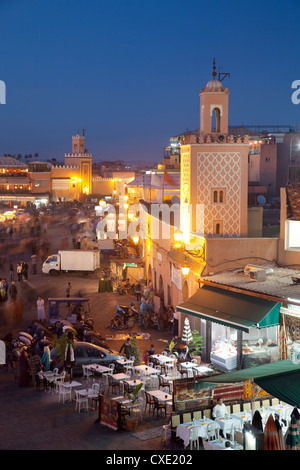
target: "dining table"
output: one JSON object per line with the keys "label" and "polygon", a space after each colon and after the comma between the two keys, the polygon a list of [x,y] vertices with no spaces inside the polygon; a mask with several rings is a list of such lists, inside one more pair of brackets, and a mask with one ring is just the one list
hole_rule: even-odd
{"label": "dining table", "polygon": [[150,356],[150,359],[155,359],[158,363],[162,365],[167,364],[171,364],[175,362],[176,358],[172,358],[168,356],[161,354],[155,354]]}
{"label": "dining table", "polygon": [[147,391],[147,393],[155,398],[157,398],[159,401],[164,402],[170,401],[174,398],[173,397],[172,395],[161,390],[154,390],[150,391]]}
{"label": "dining table", "polygon": [[118,374],[113,374],[112,377],[114,381],[118,381],[119,382],[130,379],[131,376],[129,374],[121,373],[116,373]]}
{"label": "dining table", "polygon": [[135,371],[145,375],[150,375],[155,374],[160,375],[161,371],[158,369],[153,368],[145,365],[143,364],[144,365],[134,366],[134,369]]}
{"label": "dining table", "polygon": [[181,362],[179,363],[181,368],[184,369],[192,369],[196,367],[196,364],[188,361],[186,362]]}
{"label": "dining table", "polygon": [[231,418],[232,418],[239,422],[241,428],[242,426],[243,428],[244,423],[249,422],[251,422],[252,418],[251,411],[245,412],[247,411],[241,411],[239,412],[231,413]]}
{"label": "dining table", "polygon": [[218,417],[220,418],[215,418],[215,422],[219,424],[221,430],[222,430],[224,435],[229,434],[231,433],[232,427],[239,429],[240,429],[240,422],[237,420],[231,417],[227,418],[223,417]]}
{"label": "dining table", "polygon": [[214,372],[213,369],[210,368],[206,366],[199,366],[195,365],[192,367],[193,371],[197,372],[197,374],[202,375],[206,375],[210,374]]}
{"label": "dining table", "polygon": [[208,418],[204,418],[197,420],[193,421],[179,424],[176,428],[176,437],[177,437],[183,440],[183,443],[186,448],[189,444],[190,434],[190,429],[193,425],[197,427],[198,438],[199,437],[203,439],[207,439],[207,425],[214,422],[212,419]]}
{"label": "dining table", "polygon": [[130,388],[135,387],[143,383],[141,380],[137,379],[126,379],[125,378],[124,383],[127,384]]}
{"label": "dining table", "polygon": [[122,366],[127,366],[125,365],[132,366],[134,362],[134,360],[129,360],[131,359],[123,358],[125,359],[120,359],[116,360],[116,363]]}
{"label": "dining table", "polygon": [[94,364],[88,364],[86,367],[90,370],[97,373],[101,374],[111,372],[112,370],[112,369],[106,366],[100,365],[101,364],[96,364],[92,363]]}
{"label": "dining table", "polygon": [[293,406],[289,405],[277,404],[279,405],[272,405],[267,408],[268,413],[269,411],[275,418],[275,414],[279,415],[281,421],[283,419],[288,421],[290,420],[290,416],[294,408]]}
{"label": "dining table", "polygon": [[[230,441],[226,439],[216,439],[214,440],[203,440],[203,444],[204,450],[243,450],[243,446],[234,442]],[[230,442],[230,448],[229,448],[225,446],[225,442]]]}

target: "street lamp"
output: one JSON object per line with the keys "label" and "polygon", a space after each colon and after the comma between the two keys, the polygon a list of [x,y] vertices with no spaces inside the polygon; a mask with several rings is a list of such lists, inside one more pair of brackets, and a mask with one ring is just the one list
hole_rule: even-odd
{"label": "street lamp", "polygon": [[181,267],[181,269],[183,276],[187,276],[189,275],[190,267],[186,265],[185,265]]}

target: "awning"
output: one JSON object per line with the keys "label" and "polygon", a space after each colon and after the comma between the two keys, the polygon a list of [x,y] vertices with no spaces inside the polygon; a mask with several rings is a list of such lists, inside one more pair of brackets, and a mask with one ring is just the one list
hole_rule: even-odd
{"label": "awning", "polygon": [[230,373],[222,374],[197,380],[212,384],[210,383],[216,384],[233,383],[251,380],[268,393],[284,402],[300,408],[300,364],[295,364],[288,360],[284,360],[245,369]]}
{"label": "awning", "polygon": [[280,311],[281,303],[266,299],[243,294],[223,289],[205,285],[201,288],[185,302],[176,307],[179,312],[194,316],[240,330],[244,331],[248,333],[252,327],[262,328],[279,325],[280,319]]}

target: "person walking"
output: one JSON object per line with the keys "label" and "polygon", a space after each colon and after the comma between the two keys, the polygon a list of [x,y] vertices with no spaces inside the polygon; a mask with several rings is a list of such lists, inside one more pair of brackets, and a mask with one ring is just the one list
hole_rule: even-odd
{"label": "person walking", "polygon": [[17,297],[17,287],[15,281],[12,281],[11,286],[10,284],[9,291],[10,297],[12,301],[15,301]]}
{"label": "person walking", "polygon": [[46,319],[46,317],[44,305],[44,299],[40,296],[39,295],[37,302],[37,312],[38,320],[41,321],[45,321]]}
{"label": "person walking", "polygon": [[122,352],[124,349],[124,354],[128,360],[130,358],[131,352],[130,338],[127,338],[126,340],[121,347],[119,353],[123,353]]}
{"label": "person walking", "polygon": [[71,284],[69,281],[66,289],[66,297],[70,297],[71,293]]}
{"label": "person walking", "polygon": [[37,274],[37,269],[36,254],[33,254],[31,257],[32,270],[32,274],[35,275]]}
{"label": "person walking", "polygon": [[19,282],[23,281],[22,280],[22,267],[20,263],[18,263],[17,266],[17,277]]}
{"label": "person walking", "polygon": [[29,365],[29,374],[30,374],[33,386],[35,386],[36,388],[37,382],[37,375],[42,369],[42,363],[40,357],[34,350],[30,350],[29,355],[29,361],[28,359]]}
{"label": "person walking", "polygon": [[10,267],[10,280],[11,282],[14,281],[14,266],[12,261],[11,260]]}

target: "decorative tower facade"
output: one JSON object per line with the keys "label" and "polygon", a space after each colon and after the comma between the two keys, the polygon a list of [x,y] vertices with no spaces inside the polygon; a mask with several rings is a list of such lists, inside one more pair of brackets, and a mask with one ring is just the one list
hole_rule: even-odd
{"label": "decorative tower facade", "polygon": [[73,178],[71,182],[73,188],[77,189],[78,193],[87,195],[91,193],[92,185],[92,154],[86,152],[85,145],[85,137],[84,132],[82,136],[77,133],[77,135],[72,137],[72,154],[65,154],[65,165],[71,166],[75,166],[79,167],[79,178]]}
{"label": "decorative tower facade", "polygon": [[228,135],[228,113],[229,95],[228,88],[224,88],[220,81],[216,79],[215,64],[214,62],[213,77],[201,91],[200,96],[200,123],[199,136],[187,136],[181,147],[181,228],[186,244],[191,233],[198,233],[205,237],[248,237],[247,221],[248,213],[248,136],[236,136]]}

